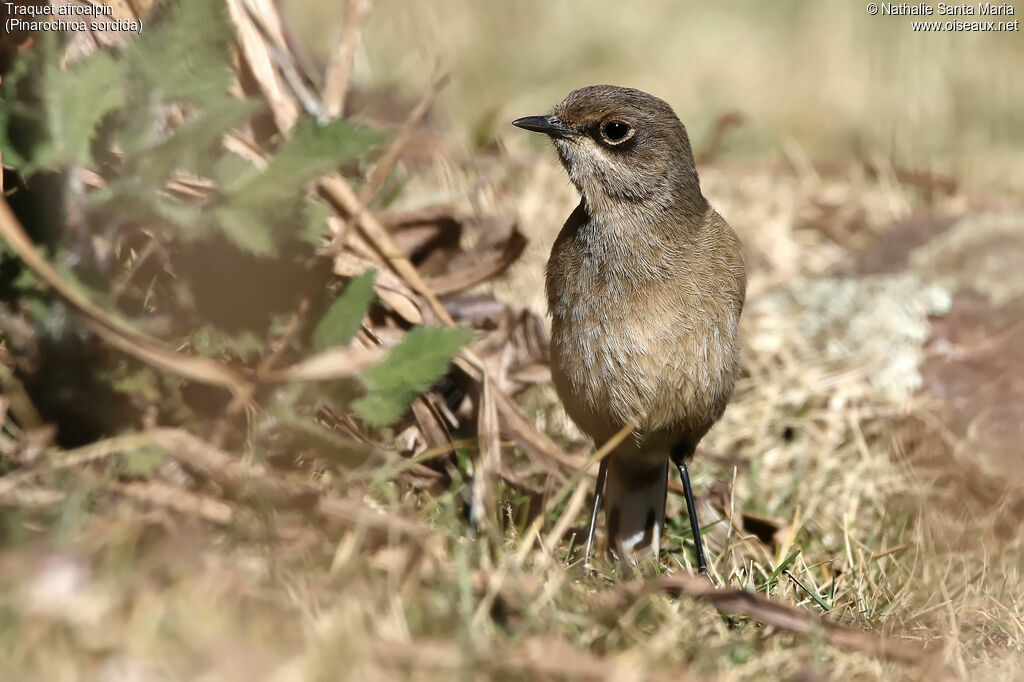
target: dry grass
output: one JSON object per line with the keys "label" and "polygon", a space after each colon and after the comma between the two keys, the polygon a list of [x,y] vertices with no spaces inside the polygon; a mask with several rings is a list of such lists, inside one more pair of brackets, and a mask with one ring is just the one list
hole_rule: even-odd
{"label": "dry grass", "polygon": [[[828,644],[821,637],[791,635],[744,617],[724,618],[702,601],[621,590],[612,564],[589,578],[576,563],[585,505],[577,494],[546,518],[536,545],[524,523],[529,500],[501,485],[496,496],[510,523],[468,540],[458,486],[436,497],[397,486],[382,473],[363,499],[394,517],[418,519],[421,535],[367,533],[359,523],[333,530],[304,525],[302,513],[269,510],[242,523],[210,524],[210,516],[148,496],[97,496],[109,482],[79,473],[64,482],[71,496],[45,519],[23,510],[8,513],[6,531],[34,548],[4,558],[2,657],[23,679],[232,679],[443,678],[467,676],[659,679],[684,669],[699,677],[742,679],[832,676],[839,679],[920,677],[936,671]],[[871,207],[875,229],[913,207],[913,199],[857,176],[816,181],[727,168],[706,171],[706,185],[751,248],[751,297],[745,320],[745,375],[724,418],[709,437],[694,470],[704,504],[713,571],[720,584],[758,592],[833,621],[923,644],[965,679],[1013,679],[1024,658],[1021,534],[1004,532],[1008,505],[964,505],[968,491],[948,475],[951,462],[918,461],[903,451],[898,430],[910,414],[928,420],[929,407],[879,389],[871,380],[875,371],[857,354],[826,359],[822,344],[849,331],[829,328],[817,339],[799,327],[800,315],[820,314],[792,297],[840,258],[819,231],[800,227],[800,216],[828,196],[849,210]],[[536,177],[556,178],[550,159],[513,151],[484,195],[498,208],[526,207],[535,243],[544,244],[570,198],[544,205]],[[459,193],[476,172],[440,162],[433,173],[421,171],[409,195]],[[660,572],[693,572],[680,500],[669,505],[680,520],[669,525]],[[571,442],[575,437],[548,388],[533,392],[537,415]],[[768,544],[722,519],[723,507],[741,524],[743,513],[775,520],[775,537]],[[532,291],[537,265],[527,258],[499,289]],[[761,251],[770,229],[785,249]],[[566,512],[570,533],[551,532]]]}
{"label": "dry grass", "polygon": [[[841,157],[855,132],[869,149],[980,184],[991,176],[972,148],[936,149],[937,141],[978,142],[1002,171],[1018,161],[996,151],[1003,126],[1024,110],[1022,89],[1006,87],[990,111],[975,114],[957,106],[976,74],[1020,53],[1020,43],[971,37],[968,64],[949,75],[948,36],[930,44],[896,44],[893,54],[920,49],[920,90],[902,91],[912,65],[855,57],[859,38],[882,25],[829,8],[779,10],[765,27],[752,19],[730,24],[719,9],[697,18],[684,2],[626,14],[587,10],[587,35],[558,41],[584,10],[572,3],[549,9],[519,2],[485,15],[452,1],[444,28],[451,59],[477,54],[445,99],[449,112],[476,100],[521,113],[550,105],[570,81],[625,80],[666,93],[702,129],[723,109],[753,108],[759,117],[721,163],[701,170],[706,193],[744,239],[751,271],[748,308],[744,315],[745,373],[726,415],[710,434],[693,469],[718,584],[760,593],[830,621],[923,645],[935,658],[909,664],[828,642],[823,630],[800,636],[742,615],[724,617],[708,601],[639,590],[607,563],[592,577],[578,566],[579,535],[586,518],[584,491],[564,497],[537,528],[529,496],[500,482],[494,491],[503,519],[492,519],[475,541],[467,536],[462,485],[433,495],[400,484],[385,470],[354,495],[383,515],[324,527],[303,512],[268,506],[240,514],[231,500],[168,501],[153,490],[116,489],[116,469],[46,472],[45,481],[67,497],[40,512],[1,496],[7,552],[0,559],[0,655],[7,680],[265,679],[280,682],[325,679],[681,679],[785,679],[1018,678],[1024,661],[1024,536],[1013,512],[1021,503],[1011,490],[994,502],[980,499],[943,449],[946,434],[932,405],[915,395],[921,338],[935,309],[912,269],[863,281],[835,274],[864,246],[916,211],[961,215],[991,201],[971,190],[929,201],[890,172],[867,176],[858,164],[820,173],[802,150],[822,148]],[[447,198],[468,208],[516,215],[531,241],[521,261],[490,291],[541,313],[541,268],[554,233],[577,200],[552,159],[513,135],[501,137],[500,151],[471,156],[453,151],[425,167],[406,168],[402,206],[419,206]],[[535,421],[567,448],[587,447],[546,385],[528,396]],[[692,573],[688,530],[674,496],[661,565],[644,567],[648,574]],[[373,26],[398,11],[383,2],[369,24],[373,73],[412,79],[414,58],[374,47]],[[909,120],[936,135],[904,139],[907,152],[871,144]],[[615,65],[609,43],[624,36],[659,46]],[[881,344],[862,343],[865,331],[832,308],[838,290],[850,290],[851,307]],[[689,68],[678,82],[644,68],[685,52]],[[785,163],[752,161],[768,141],[786,140]],[[544,48],[548,73],[511,59]],[[772,531],[760,539],[750,530],[756,516]],[[931,447],[913,449],[915,427]],[[876,90],[889,93],[875,119]],[[765,84],[736,96],[753,78]],[[837,59],[812,59],[820,49]]]}

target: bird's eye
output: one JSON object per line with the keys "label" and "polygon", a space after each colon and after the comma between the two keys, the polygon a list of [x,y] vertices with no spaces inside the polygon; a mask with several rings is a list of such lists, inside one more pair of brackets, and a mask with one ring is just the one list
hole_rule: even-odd
{"label": "bird's eye", "polygon": [[603,125],[601,131],[603,137],[609,142],[614,143],[623,142],[632,131],[628,124],[621,121],[611,121]]}

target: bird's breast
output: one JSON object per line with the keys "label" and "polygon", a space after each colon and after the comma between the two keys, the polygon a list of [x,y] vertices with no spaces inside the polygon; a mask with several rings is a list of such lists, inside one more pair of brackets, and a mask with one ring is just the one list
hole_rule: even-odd
{"label": "bird's breast", "polygon": [[554,248],[548,270],[547,285],[552,324],[551,359],[553,380],[570,416],[599,443],[636,418],[648,431],[707,428],[719,416],[732,389],[737,364],[736,322],[708,290],[708,277],[694,264],[662,252],[622,249],[607,244],[564,240]]}

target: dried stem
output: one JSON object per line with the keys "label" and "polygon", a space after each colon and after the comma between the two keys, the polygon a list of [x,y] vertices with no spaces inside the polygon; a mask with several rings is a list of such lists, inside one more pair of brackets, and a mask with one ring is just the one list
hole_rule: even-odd
{"label": "dried stem", "polygon": [[344,110],[344,104],[353,68],[356,50],[358,46],[363,26],[371,8],[371,0],[349,0],[342,25],[326,72],[324,90],[322,96],[323,107],[327,116],[333,118],[341,116]]}

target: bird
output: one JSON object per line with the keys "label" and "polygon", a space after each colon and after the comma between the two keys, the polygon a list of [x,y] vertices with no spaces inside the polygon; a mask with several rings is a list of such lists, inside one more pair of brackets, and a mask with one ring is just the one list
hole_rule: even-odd
{"label": "bird", "polygon": [[687,130],[668,102],[637,89],[598,84],[573,91],[547,115],[520,117],[512,125],[548,135],[581,200],[555,239],[546,268],[545,287],[551,323],[550,360],[553,383],[569,417],[596,443],[603,443],[629,424],[636,424],[633,433],[600,462],[583,565],[589,566],[599,510],[604,508],[607,549],[614,559],[635,561],[646,546],[658,557],[663,532],[670,462],[679,470],[700,574],[709,575],[688,468],[699,442],[724,412],[740,372],[739,324],[746,293],[746,274],[740,239],[703,195]]}

